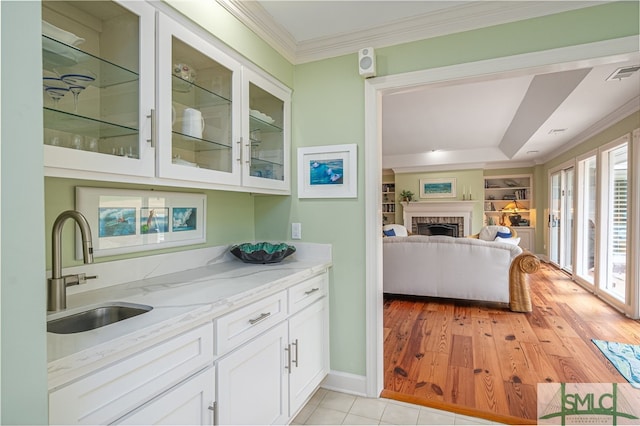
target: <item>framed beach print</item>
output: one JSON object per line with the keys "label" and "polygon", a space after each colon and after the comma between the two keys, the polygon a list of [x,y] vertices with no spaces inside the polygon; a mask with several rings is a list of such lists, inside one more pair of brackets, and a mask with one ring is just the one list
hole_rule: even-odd
{"label": "framed beach print", "polygon": [[298,148],[298,198],[357,198],[357,144],[352,144],[336,145]]}
{"label": "framed beach print", "polygon": [[[206,242],[206,194],[189,193],[80,187],[76,187],[76,209],[84,215],[89,223],[92,233],[93,252],[96,257],[202,243]],[[78,259],[82,258],[81,236],[77,232],[76,255]]]}
{"label": "framed beach print", "polygon": [[420,198],[453,198],[457,196],[456,189],[456,178],[428,178],[426,179],[420,179]]}

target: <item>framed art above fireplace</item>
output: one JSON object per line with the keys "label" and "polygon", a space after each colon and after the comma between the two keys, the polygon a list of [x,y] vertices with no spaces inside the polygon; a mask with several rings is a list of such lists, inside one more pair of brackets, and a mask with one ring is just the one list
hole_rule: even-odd
{"label": "framed art above fireplace", "polygon": [[420,198],[454,198],[457,196],[456,185],[456,178],[426,178],[424,179],[420,179]]}

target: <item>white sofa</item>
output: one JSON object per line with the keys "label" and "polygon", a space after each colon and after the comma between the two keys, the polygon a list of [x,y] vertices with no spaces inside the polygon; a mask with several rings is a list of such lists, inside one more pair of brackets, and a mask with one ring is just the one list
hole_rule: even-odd
{"label": "white sofa", "polygon": [[528,312],[532,310],[526,274],[536,272],[540,264],[536,257],[513,244],[469,238],[456,238],[445,236],[409,236],[383,238],[383,289],[385,293],[508,303],[511,310]]}

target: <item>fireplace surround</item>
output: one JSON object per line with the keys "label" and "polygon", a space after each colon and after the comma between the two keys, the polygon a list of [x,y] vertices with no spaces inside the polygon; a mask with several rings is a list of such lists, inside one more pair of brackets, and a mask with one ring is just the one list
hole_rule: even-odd
{"label": "fireplace surround", "polygon": [[[403,202],[403,214],[404,226],[414,234],[421,234],[420,230],[432,227],[420,224],[439,225],[438,232],[443,230],[443,228],[457,228],[457,234],[454,236],[467,236],[471,234],[472,212],[476,201],[432,201],[428,202]],[[438,235],[449,235],[453,236],[451,231],[450,233],[439,233]],[[450,227],[441,225],[456,225]],[[432,235],[436,235],[433,231],[430,231]]]}

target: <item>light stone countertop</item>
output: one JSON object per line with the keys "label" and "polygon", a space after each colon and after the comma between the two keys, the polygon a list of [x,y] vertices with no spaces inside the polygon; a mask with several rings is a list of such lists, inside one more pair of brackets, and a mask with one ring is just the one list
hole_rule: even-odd
{"label": "light stone countertop", "polygon": [[[72,334],[61,334],[47,333],[48,367],[49,390],[52,391],[65,384],[161,341],[208,322],[225,313],[275,293],[328,270],[331,266],[330,250],[310,251],[305,247],[280,263],[263,265],[245,264],[229,255],[206,263],[202,266],[182,271],[173,272],[68,295],[68,307],[66,311],[48,315],[48,320],[84,310],[93,306],[111,302],[123,302],[153,306],[151,311],[98,329]],[[89,266],[65,269],[64,274],[85,269]],[[166,262],[166,255],[159,255],[156,263]],[[175,253],[171,259],[177,263]],[[142,275],[150,275],[141,270]]]}

